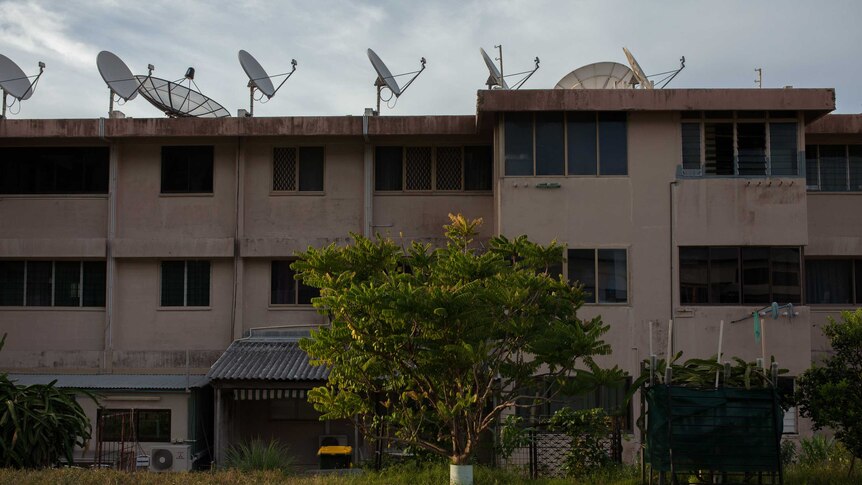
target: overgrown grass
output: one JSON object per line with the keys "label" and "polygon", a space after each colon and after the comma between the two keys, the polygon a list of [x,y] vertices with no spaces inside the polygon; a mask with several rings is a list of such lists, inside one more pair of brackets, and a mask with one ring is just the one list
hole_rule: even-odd
{"label": "overgrown grass", "polygon": [[229,448],[226,453],[226,467],[244,472],[261,471],[274,471],[291,472],[294,464],[288,447],[273,439],[268,442],[258,439],[253,439],[247,442],[240,443]]}
{"label": "overgrown grass", "polygon": [[[225,485],[277,484],[294,485],[443,485],[448,483],[448,467],[444,465],[427,466],[398,466],[379,472],[366,472],[360,475],[326,475],[288,474],[278,471],[266,471],[244,472],[237,470],[225,470],[216,472],[170,473],[161,474],[145,472],[129,473],[107,470],[66,469],[32,470],[0,469],[0,484],[31,485],[53,484],[68,485],[200,485],[208,484]],[[551,479],[529,480],[516,473],[482,467],[475,467],[475,485],[634,485],[640,483],[640,470],[636,467],[620,467],[576,480],[570,479]],[[848,465],[843,463],[814,466],[793,465],[787,468],[785,475],[785,485],[854,485],[862,483],[862,471],[858,465],[852,475],[848,475]]]}

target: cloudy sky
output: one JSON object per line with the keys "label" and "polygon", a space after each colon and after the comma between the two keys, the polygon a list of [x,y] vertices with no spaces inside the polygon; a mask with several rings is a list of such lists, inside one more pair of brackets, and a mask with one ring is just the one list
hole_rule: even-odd
{"label": "cloudy sky", "polygon": [[[178,80],[189,66],[195,67],[197,86],[233,113],[248,106],[247,79],[236,60],[239,48],[250,51],[271,74],[287,71],[292,57],[300,63],[297,72],[268,104],[256,105],[256,116],[360,114],[375,103],[374,73],[364,51],[371,46],[395,73],[418,69],[420,56],[428,58],[427,68],[390,114],[474,114],[476,89],[482,89],[488,74],[478,52],[480,46],[491,52],[495,44],[503,44],[507,73],[531,68],[533,57],[541,57],[541,68],[524,88],[548,89],[573,68],[597,61],[626,62],[621,46],[630,48],[648,75],[673,69],[684,54],[687,66],[670,87],[753,88],[756,66],[763,69],[763,87],[835,87],[839,112],[862,113],[862,28],[862,2],[856,0],[746,1],[544,1],[540,0],[454,1],[272,1],[98,0],[76,1],[0,0],[0,52],[18,63],[28,75],[35,73],[40,59],[48,65],[35,93],[12,118],[92,118],[106,115],[109,93],[94,64],[98,51],[109,50],[121,56],[135,74],[145,74],[148,62],[157,66],[153,76]],[[118,108],[131,117],[160,117],[160,113],[140,97]]]}

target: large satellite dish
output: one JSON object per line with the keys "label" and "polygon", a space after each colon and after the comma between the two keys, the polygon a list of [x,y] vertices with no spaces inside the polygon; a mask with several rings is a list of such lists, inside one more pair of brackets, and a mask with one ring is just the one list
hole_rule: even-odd
{"label": "large satellite dish", "polygon": [[196,90],[191,88],[191,85],[197,86],[194,82],[194,68],[190,67],[187,72],[185,78],[189,85],[185,86],[179,83],[182,81],[173,82],[147,75],[147,76],[138,75],[134,77],[140,84],[139,93],[148,101],[170,117],[198,117],[207,118],[230,117],[229,113],[223,106]]}
{"label": "large satellite dish", "polygon": [[[288,72],[272,76],[268,75],[262,66],[251,54],[244,50],[238,51],[238,58],[241,66],[249,79],[248,87],[250,88],[250,115],[253,115],[254,109],[254,90],[256,89],[269,99],[271,99],[290,77],[296,69],[297,63],[295,59],[291,60],[292,69]],[[271,78],[285,76],[277,88],[274,85]],[[260,97],[258,101],[263,100]]]}
{"label": "large satellite dish", "polygon": [[[392,94],[396,99],[400,97],[426,67],[426,60],[423,56],[420,60],[421,66],[419,70],[396,75],[393,75],[386,65],[374,51],[369,48],[367,52],[368,57],[378,76],[374,84],[377,88],[377,112],[380,112],[381,92],[383,87],[389,89]],[[399,76],[409,75],[413,73],[413,77],[402,87],[399,86],[395,78]],[[387,102],[392,98],[390,97]]]}
{"label": "large satellite dish", "polygon": [[630,51],[625,47],[622,48],[630,65],[635,77],[642,88],[649,89],[653,89],[654,87],[652,83],[642,69]]}
{"label": "large satellite dish", "polygon": [[571,72],[562,78],[555,86],[556,89],[618,89],[633,88],[632,79],[634,75],[633,71],[628,67],[622,64],[614,62],[598,62],[581,67]]}
{"label": "large satellite dish", "polygon": [[483,48],[480,47],[480,52],[489,71],[489,77],[486,83],[491,90],[493,86],[508,90],[509,88],[502,75],[502,74],[493,61]]}
{"label": "large satellite dish", "polygon": [[120,58],[110,51],[101,51],[97,56],[97,66],[101,76],[110,89],[109,114],[109,118],[113,112],[114,98],[116,96],[125,101],[133,100],[137,95],[141,84],[128,67]]}
{"label": "large satellite dish", "polygon": [[[486,83],[490,90],[495,86],[499,89],[518,89],[523,86],[526,81],[538,70],[540,61],[538,57],[534,58],[535,67],[531,70],[505,75],[503,69],[503,65],[502,44],[493,46],[498,49],[500,65],[499,69],[484,49],[480,47],[480,52],[489,71],[489,77]],[[522,79],[510,87],[505,81],[505,77],[525,75]]]}
{"label": "large satellite dish", "polygon": [[[7,103],[7,95],[11,95],[15,100],[20,101],[29,99],[32,95],[45,67],[43,62],[38,62],[39,72],[36,76],[27,76],[19,66],[13,61],[0,53],[0,88],[3,92],[2,101],[3,102],[1,118],[5,118]],[[31,83],[30,77],[34,77]]]}

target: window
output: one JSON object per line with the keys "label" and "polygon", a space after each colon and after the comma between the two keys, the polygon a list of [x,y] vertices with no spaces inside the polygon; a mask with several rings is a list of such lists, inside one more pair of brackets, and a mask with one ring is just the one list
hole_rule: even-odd
{"label": "window", "polygon": [[627,289],[627,253],[625,249],[569,249],[567,253],[568,265],[567,273],[569,281],[574,282],[576,281],[583,285],[584,296],[587,303],[624,303],[628,302]]}
{"label": "window", "polygon": [[97,420],[101,425],[101,433],[100,440],[105,441],[171,442],[171,410],[167,409],[97,409]]}
{"label": "window", "polygon": [[[788,376],[779,376],[777,380],[777,388],[780,400],[785,402],[792,401],[795,388],[795,378]],[[797,433],[797,407],[791,406],[783,413],[782,428],[782,434],[793,434]]]}
{"label": "window", "polygon": [[[627,406],[625,396],[631,385],[630,378],[625,381],[615,385],[611,384],[605,384],[601,385],[593,391],[573,395],[556,391],[558,385],[554,383],[546,383],[543,395],[555,395],[552,399],[541,402],[535,408],[525,407],[516,407],[516,415],[529,420],[534,419],[545,420],[561,409],[566,407],[576,410],[585,410],[601,408],[613,416],[622,416],[624,420],[624,429],[631,430],[631,402]],[[538,393],[536,389],[525,390],[525,394],[534,395]],[[524,399],[523,404],[529,404],[532,399]]]}
{"label": "window", "polygon": [[289,267],[293,260],[276,260],[271,262],[271,293],[270,304],[277,305],[311,304],[311,299],[319,296],[319,289],[306,285],[295,279],[295,271]]}
{"label": "window", "polygon": [[685,175],[750,176],[783,175],[799,175],[798,152],[798,126],[793,112],[777,112],[742,111],[738,112],[683,112],[682,133],[682,167]]}
{"label": "window", "polygon": [[539,112],[535,113],[506,113],[504,122],[505,138],[505,174],[509,176],[556,175],[627,175],[627,114],[623,112]]}
{"label": "window", "polygon": [[682,304],[767,304],[774,301],[800,303],[801,296],[800,249],[795,247],[679,247],[679,258],[680,300]]}
{"label": "window", "polygon": [[862,305],[862,258],[853,258],[813,259],[806,259],[806,303],[814,304]]}
{"label": "window", "polygon": [[36,261],[6,260],[0,262],[0,306],[44,306],[67,307],[105,307],[106,269],[105,261]]}
{"label": "window", "polygon": [[829,192],[862,191],[862,145],[806,145],[806,173],[808,189]]}
{"label": "window", "polygon": [[108,147],[2,147],[0,151],[0,194],[9,195],[20,194],[108,194],[109,151]]}
{"label": "window", "polygon": [[162,261],[161,266],[161,307],[206,307],[210,305],[210,261],[188,260],[190,261]]}
{"label": "window", "polygon": [[213,193],[213,170],[214,150],[213,146],[162,146],[161,193]]}
{"label": "window", "polygon": [[437,147],[425,146],[377,146],[375,152],[375,191],[491,191],[493,165],[491,146],[441,146]]}
{"label": "window", "polygon": [[324,165],[324,147],[276,147],[273,151],[273,191],[323,191]]}

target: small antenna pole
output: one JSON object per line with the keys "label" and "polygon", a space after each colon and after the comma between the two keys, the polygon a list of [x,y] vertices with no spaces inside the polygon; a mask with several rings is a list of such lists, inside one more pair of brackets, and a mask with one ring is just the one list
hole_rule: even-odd
{"label": "small antenna pole", "polygon": [[754,70],[757,74],[757,79],[754,81],[758,88],[762,88],[762,68],[755,68]]}
{"label": "small antenna pole", "polygon": [[249,84],[250,94],[250,105],[249,116],[253,117],[254,113],[254,90],[255,88],[252,82],[250,80]]}
{"label": "small antenna pole", "polygon": [[381,95],[382,86],[379,82],[379,78],[378,77],[378,82],[376,83],[377,95],[377,104],[376,102],[377,113],[380,113]]}
{"label": "small antenna pole", "polygon": [[2,102],[2,114],[0,114],[0,119],[5,119],[6,115],[7,103],[7,93],[4,89],[3,91]]}
{"label": "small antenna pole", "polygon": [[502,48],[502,44],[494,46],[498,49],[498,54],[499,56],[497,60],[499,60],[500,64],[500,73],[501,79],[504,79],[503,59]]}

